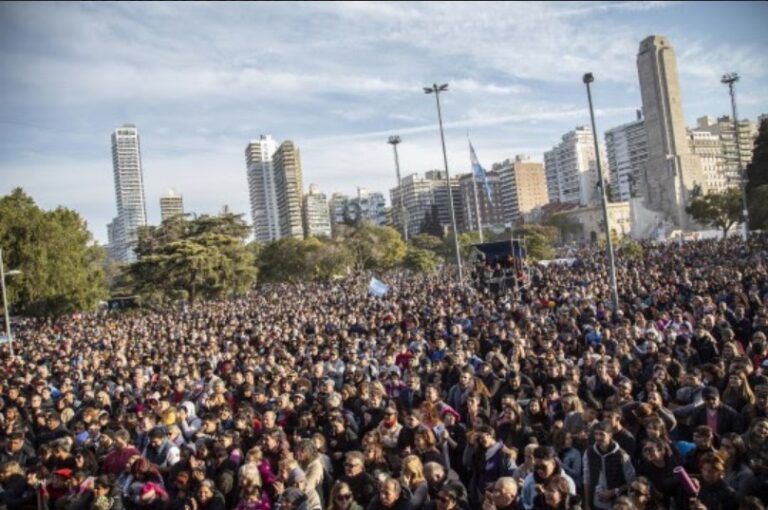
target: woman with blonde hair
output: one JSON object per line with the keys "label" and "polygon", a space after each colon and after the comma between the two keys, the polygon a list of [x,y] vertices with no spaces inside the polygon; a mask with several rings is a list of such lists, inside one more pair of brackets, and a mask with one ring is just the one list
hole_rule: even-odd
{"label": "woman with blonde hair", "polygon": [[362,506],[355,501],[353,495],[350,485],[343,481],[337,481],[333,486],[330,493],[329,502],[325,510],[362,510]]}
{"label": "woman with blonde hair", "polygon": [[253,464],[246,464],[239,469],[240,500],[234,510],[270,510],[271,504],[268,495],[262,488],[262,479],[257,465]]}
{"label": "woman with blonde hair", "polygon": [[408,488],[411,494],[409,502],[409,510],[419,510],[424,506],[428,499],[428,485],[425,479],[423,465],[418,456],[414,455],[408,455],[403,460],[401,471],[401,481],[402,485]]}

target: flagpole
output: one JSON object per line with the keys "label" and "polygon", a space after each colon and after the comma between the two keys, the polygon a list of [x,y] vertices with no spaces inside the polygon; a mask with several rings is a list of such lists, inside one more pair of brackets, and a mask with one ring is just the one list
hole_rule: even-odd
{"label": "flagpole", "polygon": [[[484,243],[484,238],[482,228],[482,223],[481,210],[478,197],[477,190],[477,177],[473,164],[472,173],[472,180],[477,222],[480,243]],[[471,143],[467,132],[468,141],[470,146],[470,155],[472,150]]]}

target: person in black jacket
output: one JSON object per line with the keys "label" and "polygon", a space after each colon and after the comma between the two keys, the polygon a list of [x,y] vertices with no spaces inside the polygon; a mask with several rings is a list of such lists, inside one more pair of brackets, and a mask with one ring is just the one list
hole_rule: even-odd
{"label": "person in black jacket", "polygon": [[410,498],[410,493],[407,488],[403,487],[397,479],[389,477],[383,480],[380,484],[380,488],[378,493],[370,502],[367,507],[367,510],[409,510],[410,506],[409,502]]}
{"label": "person in black jacket", "polygon": [[0,485],[3,489],[0,493],[0,508],[7,509],[14,509],[23,510],[36,508],[37,499],[35,489],[28,485],[24,472],[18,462],[14,461],[10,461],[3,463],[0,467]]}
{"label": "person in black jacket", "polygon": [[33,462],[36,458],[36,454],[34,449],[30,444],[25,441],[25,434],[21,431],[15,431],[9,434],[4,448],[0,453],[0,463],[4,463],[10,461],[16,461],[19,465],[23,466]]}
{"label": "person in black jacket", "polygon": [[691,429],[701,425],[709,425],[716,437],[729,433],[743,433],[744,429],[741,417],[733,408],[724,404],[720,401],[719,392],[715,387],[708,386],[702,390],[702,397],[705,404],[693,412],[690,423]]}
{"label": "person in black jacket", "polygon": [[682,510],[730,510],[738,507],[738,499],[735,493],[724,480],[725,468],[725,463],[720,455],[715,452],[702,457],[699,466],[701,473],[700,481],[694,479],[694,484],[698,484],[699,488],[698,494],[694,497],[690,497],[685,491],[681,484],[676,503],[676,507]]}
{"label": "person in black jacket", "polygon": [[349,485],[352,491],[355,501],[361,505],[366,505],[372,500],[376,492],[376,480],[369,474],[365,470],[364,463],[365,459],[363,453],[359,451],[351,451],[346,453],[344,463],[344,476],[340,479]]}

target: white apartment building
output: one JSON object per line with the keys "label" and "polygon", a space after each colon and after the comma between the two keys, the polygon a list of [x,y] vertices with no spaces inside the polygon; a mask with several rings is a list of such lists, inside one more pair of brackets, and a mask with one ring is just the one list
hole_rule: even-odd
{"label": "white apartment building", "polygon": [[716,119],[708,116],[697,119],[697,126],[695,130],[701,132],[707,132],[718,137],[720,141],[723,160],[722,169],[728,187],[739,187],[741,183],[742,172],[752,160],[754,141],[758,133],[757,124],[746,119],[738,121],[739,137],[739,146],[742,168],[739,168],[739,154],[736,150],[737,146],[733,120],[730,116],[721,116]]}
{"label": "white apartment building", "polygon": [[[590,204],[599,196],[596,191],[597,177],[597,161],[595,156],[594,143],[591,128],[580,126],[564,135],[560,144],[556,145],[552,150],[544,153],[546,180],[549,202]],[[604,163],[605,158],[602,148],[600,158]]]}
{"label": "white apartment building", "polygon": [[605,143],[610,186],[610,201],[615,202],[629,201],[633,197],[641,196],[642,190],[641,182],[644,166],[648,156],[648,141],[644,122],[638,110],[638,120],[605,131]]}
{"label": "white apartment building", "polygon": [[[390,190],[390,202],[397,204],[402,197],[404,206],[408,220],[408,233],[410,238],[418,234],[426,214],[432,212],[432,205],[436,206],[439,220],[444,229],[452,229],[452,224],[449,205],[449,196],[445,173],[437,170],[426,171],[424,177],[413,174],[403,177],[400,185]],[[461,225],[463,220],[460,187],[457,179],[452,178],[451,183],[457,226]]]}
{"label": "white apartment building", "polygon": [[275,142],[270,135],[262,135],[256,140],[252,140],[245,149],[245,153],[249,194],[255,239],[260,242],[272,242],[280,237],[277,201],[274,179],[274,172],[272,158],[276,150]]}
{"label": "white apartment building", "polygon": [[688,132],[691,152],[699,156],[704,174],[705,183],[702,192],[709,193],[722,193],[730,187],[738,186],[738,181],[729,183],[725,169],[725,160],[722,148],[721,138],[717,135],[706,131],[693,130]]}
{"label": "white apartment building", "polygon": [[116,261],[129,262],[135,261],[136,257],[134,251],[138,237],[137,229],[147,224],[143,179],[143,172],[141,156],[139,135],[136,126],[131,124],[124,124],[111,134],[114,183],[118,215],[108,227],[108,234],[110,234],[110,252]]}
{"label": "white apartment building", "polygon": [[305,234],[308,237],[316,237],[320,236],[331,237],[332,233],[327,196],[322,193],[317,185],[311,184],[309,187],[309,192],[304,196],[303,207],[303,218]]}

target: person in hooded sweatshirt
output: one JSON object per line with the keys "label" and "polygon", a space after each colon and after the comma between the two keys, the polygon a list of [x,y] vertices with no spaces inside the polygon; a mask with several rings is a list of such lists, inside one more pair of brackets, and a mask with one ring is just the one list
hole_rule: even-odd
{"label": "person in hooded sweatshirt", "polygon": [[584,510],[599,509],[610,509],[614,501],[620,494],[635,478],[635,469],[631,461],[631,457],[613,440],[613,428],[610,422],[604,421],[597,424],[593,429],[594,443],[585,451],[583,461],[584,505]]}
{"label": "person in hooded sweatshirt", "polygon": [[189,401],[184,401],[177,408],[177,418],[178,426],[181,428],[184,438],[189,442],[193,441],[196,434],[202,426],[202,420],[197,416],[194,403]]}
{"label": "person in hooded sweatshirt", "polygon": [[521,494],[522,505],[525,510],[530,510],[534,507],[535,499],[537,495],[537,487],[541,487],[546,486],[549,480],[557,477],[562,478],[567,486],[569,495],[575,496],[577,492],[576,485],[574,481],[565,471],[560,464],[556,450],[548,446],[539,446],[533,451],[534,463],[533,471],[526,476],[523,482]]}

